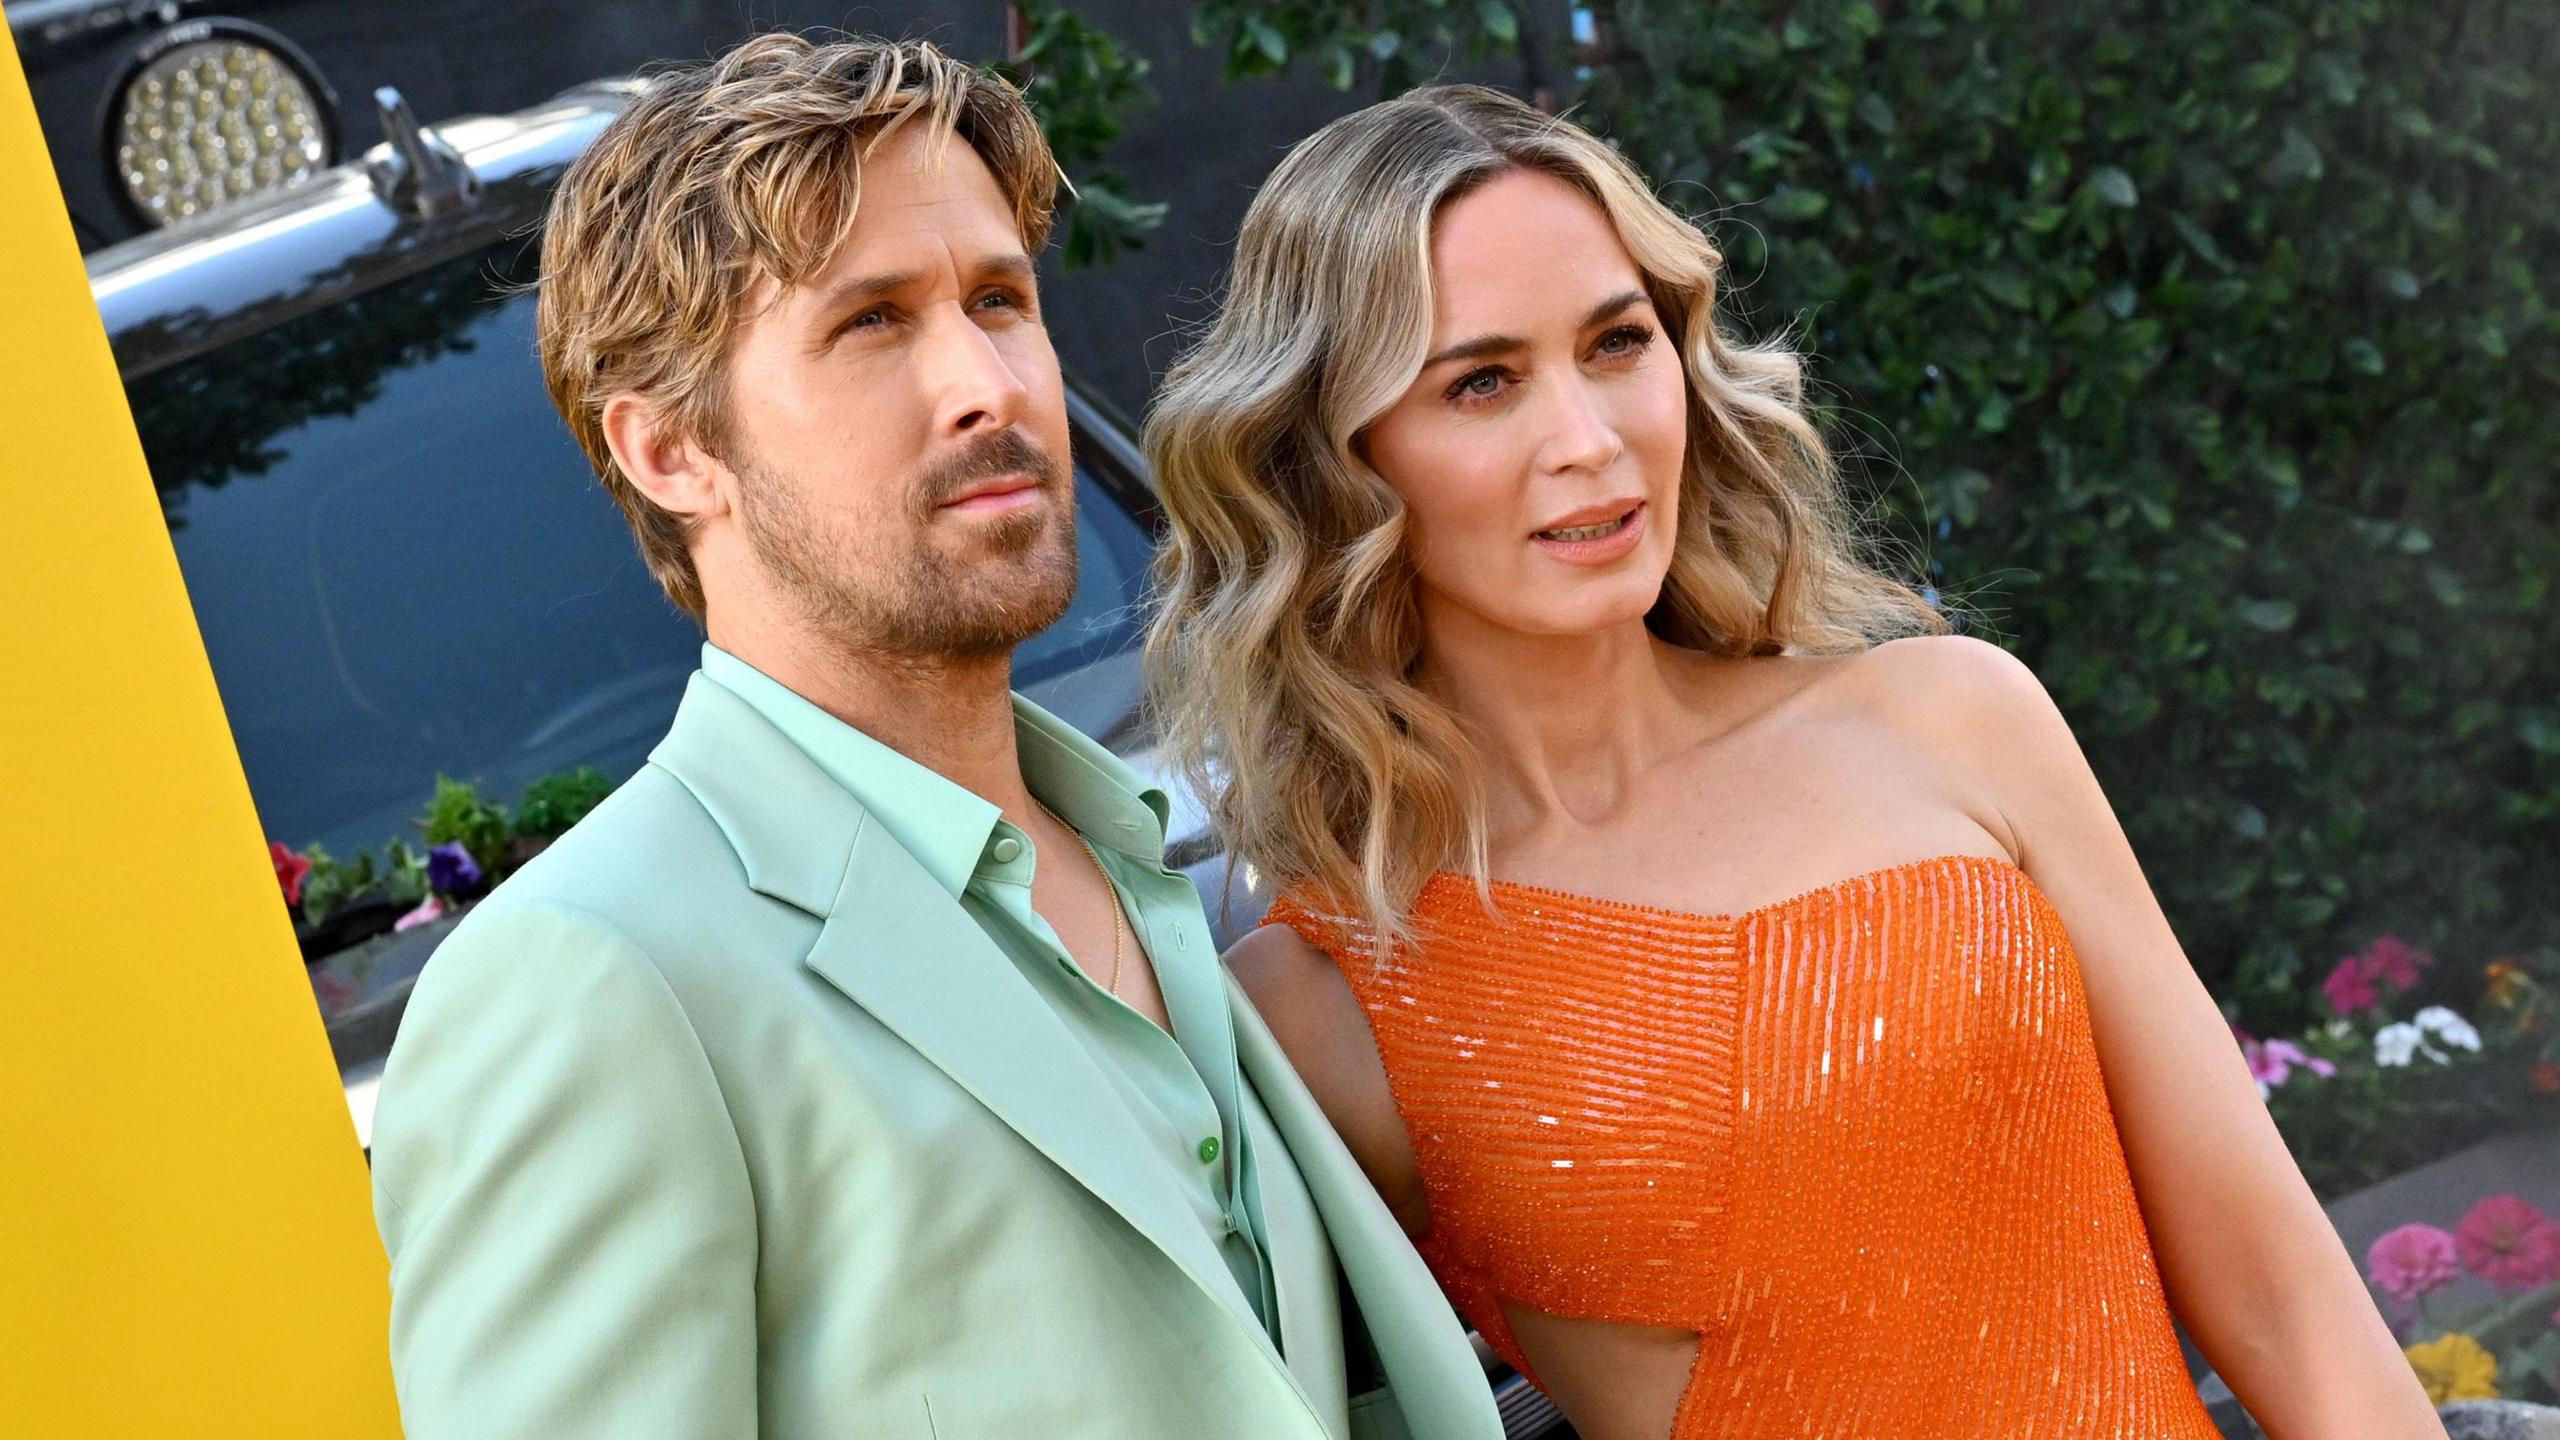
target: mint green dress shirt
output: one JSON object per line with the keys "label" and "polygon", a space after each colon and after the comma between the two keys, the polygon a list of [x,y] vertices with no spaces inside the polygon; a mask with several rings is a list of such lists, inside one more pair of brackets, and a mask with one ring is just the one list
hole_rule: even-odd
{"label": "mint green dress shirt", "polygon": [[[1170,1174],[1180,1177],[1194,1218],[1221,1254],[1244,1300],[1278,1345],[1265,1233],[1249,1144],[1236,1123],[1239,1067],[1222,966],[1206,945],[1193,950],[1173,915],[1200,908],[1193,884],[1164,866],[1165,799],[1157,790],[1133,791],[1057,739],[1065,724],[1017,695],[1016,738],[1024,779],[1035,798],[1078,831],[1091,846],[1154,970],[1172,1028],[1171,1035],[1087,977],[1030,902],[1037,847],[994,804],[859,731],[717,645],[704,645],[702,674],[753,708],[845,789],[954,897],[1086,1048]],[[1057,862],[1090,864],[1080,848]]]}

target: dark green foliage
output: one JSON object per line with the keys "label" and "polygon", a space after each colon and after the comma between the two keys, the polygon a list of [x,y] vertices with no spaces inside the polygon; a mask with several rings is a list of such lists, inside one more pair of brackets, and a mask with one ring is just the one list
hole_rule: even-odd
{"label": "dark green foliage", "polygon": [[1335,89],[1349,90],[1364,66],[1373,66],[1381,94],[1391,95],[1436,78],[1453,57],[1482,55],[1517,46],[1520,38],[1519,13],[1512,0],[1294,0],[1277,4],[1238,0],[1202,0],[1192,15],[1193,41],[1223,51],[1229,81],[1277,73],[1301,63],[1317,67]]}
{"label": "dark green foliage", "polygon": [[520,798],[512,817],[512,833],[519,839],[549,840],[557,837],[577,823],[615,788],[613,781],[592,766],[541,777],[528,785]]}
{"label": "dark green foliage", "polygon": [[1728,247],[1745,328],[1799,337],[1841,432],[1864,444],[1890,520],[1927,542],[1935,582],[2032,663],[2073,721],[2197,965],[2254,1024],[2299,1018],[2301,986],[2380,930],[2416,937],[2451,957],[2486,957],[2560,932],[2560,476],[2560,184],[2560,6],[2420,0],[2189,0],[2143,7],[1812,0],[1696,6],[1601,0],[1601,48],[1581,111]]}
{"label": "dark green foliage", "polygon": [[316,927],[326,924],[333,916],[353,903],[374,900],[405,908],[417,904],[428,893],[424,856],[396,838],[386,848],[384,861],[378,865],[372,854],[359,854],[352,863],[340,863],[322,847],[315,844],[302,853],[312,867],[303,882],[300,915],[305,924]]}
{"label": "dark green foliage", "polygon": [[[482,871],[484,885],[493,885],[585,817],[616,788],[614,781],[592,766],[545,775],[527,785],[511,814],[480,795],[477,785],[440,777],[426,812],[415,822],[427,848],[459,842]],[[312,864],[302,884],[301,919],[308,925],[321,926],[346,907],[363,902],[388,902],[404,909],[426,898],[429,888],[427,854],[396,837],[388,843],[382,861],[366,852],[342,863],[317,844],[299,853]]]}
{"label": "dark green foliage", "polygon": [[434,797],[422,821],[427,847],[459,842],[486,875],[495,878],[505,866],[511,833],[504,809],[481,798],[475,786],[439,776]]}
{"label": "dark green foliage", "polygon": [[1127,179],[1102,160],[1123,131],[1122,114],[1154,99],[1144,80],[1149,64],[1054,0],[1018,0],[1023,42],[1009,59],[989,67],[1020,88],[1037,116],[1072,193],[1064,201],[1063,261],[1071,267],[1107,263],[1123,249],[1136,249],[1165,216],[1165,204],[1138,202],[1129,195]]}

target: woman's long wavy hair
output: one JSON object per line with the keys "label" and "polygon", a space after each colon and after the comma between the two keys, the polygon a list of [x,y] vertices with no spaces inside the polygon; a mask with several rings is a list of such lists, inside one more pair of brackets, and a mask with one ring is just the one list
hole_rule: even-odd
{"label": "woman's long wavy hair", "polygon": [[1401,501],[1359,454],[1360,433],[1407,390],[1429,352],[1434,310],[1429,256],[1433,221],[1443,207],[1499,173],[1527,169],[1554,175],[1588,194],[1611,219],[1684,363],[1688,433],[1674,558],[1647,627],[1667,643],[1724,656],[1854,651],[1890,635],[1944,628],[1925,599],[1864,562],[1827,446],[1803,410],[1801,362],[1783,347],[1742,344],[1718,330],[1713,312],[1723,257],[1699,229],[1663,204],[1622,156],[1581,128],[1485,87],[1425,87],[1333,122],[1291,150],[1247,210],[1224,308],[1166,379],[1144,433],[1171,532],[1157,564],[1147,663],[1159,734],[1234,852],[1289,888],[1356,915],[1389,942],[1404,936],[1411,902],[1435,871],[1461,864],[1484,891],[1488,860],[1484,808],[1466,725],[1419,681],[1423,637]]}

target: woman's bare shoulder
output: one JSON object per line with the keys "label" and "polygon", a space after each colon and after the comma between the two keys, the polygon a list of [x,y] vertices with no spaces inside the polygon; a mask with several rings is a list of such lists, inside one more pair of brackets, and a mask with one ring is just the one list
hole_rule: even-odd
{"label": "woman's bare shoulder", "polygon": [[1292,927],[1283,923],[1266,923],[1237,940],[1225,953],[1225,962],[1285,1049],[1296,1052],[1295,1034],[1317,1032],[1348,1014],[1358,1015],[1357,999],[1333,958]]}
{"label": "woman's bare shoulder", "polygon": [[2013,713],[2022,705],[2041,711],[2052,707],[2041,684],[2023,661],[2003,647],[1971,635],[1944,634],[1906,637],[1888,641],[1853,656],[1840,673],[1866,694],[1889,697],[1898,712],[1949,714],[1976,724],[1983,716]]}
{"label": "woman's bare shoulder", "polygon": [[1385,1068],[1368,1020],[1347,978],[1331,956],[1287,924],[1267,924],[1239,939],[1226,953],[1226,961],[1313,1096],[1407,1232],[1420,1235],[1429,1225],[1417,1160],[1397,1110]]}
{"label": "woman's bare shoulder", "polygon": [[1998,755],[2022,734],[2035,734],[2050,724],[2056,708],[2038,678],[2021,659],[1996,644],[1963,634],[1900,637],[1851,654],[1793,659],[1805,681],[1789,697],[1799,715],[1870,726],[1943,762],[1975,762]]}

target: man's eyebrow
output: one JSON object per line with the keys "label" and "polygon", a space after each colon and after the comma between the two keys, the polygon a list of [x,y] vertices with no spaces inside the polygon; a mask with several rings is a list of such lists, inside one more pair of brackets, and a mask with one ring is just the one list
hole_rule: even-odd
{"label": "man's eyebrow", "polygon": [[1014,253],[987,258],[976,269],[982,277],[1029,281],[1036,277],[1036,264],[1027,254]]}
{"label": "man's eyebrow", "polygon": [[818,296],[817,307],[820,311],[831,311],[852,304],[869,301],[915,284],[922,278],[920,272],[904,271],[849,278],[831,285]]}
{"label": "man's eyebrow", "polygon": [[[817,307],[822,312],[832,312],[847,306],[871,301],[918,283],[925,277],[919,271],[902,271],[849,278],[831,285],[818,296]],[[1026,255],[1017,253],[986,258],[977,265],[976,272],[980,277],[1029,281],[1036,275],[1036,263]]]}
{"label": "man's eyebrow", "polygon": [[[1424,363],[1424,369],[1457,360],[1472,359],[1526,348],[1526,342],[1516,337],[1501,335],[1486,335],[1458,343],[1431,355]],[[1590,328],[1645,300],[1645,292],[1639,289],[1630,289],[1596,304],[1578,323],[1577,330]]]}

